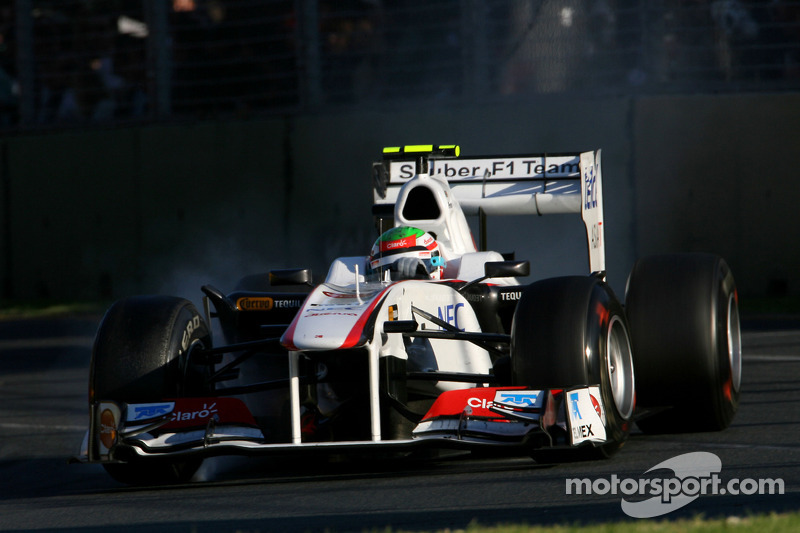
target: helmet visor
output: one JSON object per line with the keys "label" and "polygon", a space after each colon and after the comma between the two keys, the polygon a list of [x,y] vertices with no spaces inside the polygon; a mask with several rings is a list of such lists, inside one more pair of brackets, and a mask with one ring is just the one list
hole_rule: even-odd
{"label": "helmet visor", "polygon": [[393,275],[397,270],[395,263],[400,259],[404,257],[413,257],[422,262],[428,274],[432,274],[439,269],[446,267],[446,262],[437,249],[431,252],[425,250],[417,252],[410,252],[394,254],[382,257],[372,261],[368,266],[366,274],[371,281],[384,280],[384,271],[389,271],[392,280],[402,279]]}

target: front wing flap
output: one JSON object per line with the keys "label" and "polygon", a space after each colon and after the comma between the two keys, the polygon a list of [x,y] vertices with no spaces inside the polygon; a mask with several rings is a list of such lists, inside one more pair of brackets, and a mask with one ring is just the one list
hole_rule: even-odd
{"label": "front wing flap", "polygon": [[438,438],[486,442],[518,444],[533,448],[573,446],[589,443],[598,445],[606,442],[606,416],[598,386],[567,389],[534,390],[522,387],[492,387],[457,390],[442,394],[414,430],[414,436],[419,439]]}

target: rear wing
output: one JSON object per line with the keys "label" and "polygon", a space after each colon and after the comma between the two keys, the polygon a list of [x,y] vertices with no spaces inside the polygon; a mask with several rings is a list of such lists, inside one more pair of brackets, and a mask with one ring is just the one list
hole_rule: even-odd
{"label": "rear wing", "polygon": [[446,185],[463,213],[483,217],[490,215],[523,215],[580,214],[585,224],[591,272],[605,272],[601,155],[601,150],[580,153],[489,156],[459,158],[460,150],[456,145],[442,146],[423,145],[384,149],[384,159],[373,164],[374,192],[374,211],[379,212],[391,209],[401,196],[401,189],[414,180],[433,178]]}

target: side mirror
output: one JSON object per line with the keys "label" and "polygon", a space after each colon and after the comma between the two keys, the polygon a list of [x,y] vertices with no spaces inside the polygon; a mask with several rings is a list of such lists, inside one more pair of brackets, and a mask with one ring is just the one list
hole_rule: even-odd
{"label": "side mirror", "polygon": [[507,261],[489,262],[485,263],[485,277],[488,278],[511,277],[520,277],[530,275],[530,262],[526,260],[522,261]]}
{"label": "side mirror", "polygon": [[458,292],[463,292],[477,283],[489,278],[515,278],[519,276],[526,276],[531,273],[531,265],[530,261],[490,261],[483,265],[483,270],[484,276],[477,279],[474,279],[459,289]]}
{"label": "side mirror", "polygon": [[311,269],[307,269],[288,269],[274,270],[269,272],[269,277],[270,285],[274,286],[297,285],[313,285]]}

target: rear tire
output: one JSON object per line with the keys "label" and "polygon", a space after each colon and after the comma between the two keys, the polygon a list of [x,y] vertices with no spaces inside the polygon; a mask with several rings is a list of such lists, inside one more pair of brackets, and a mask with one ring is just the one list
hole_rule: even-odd
{"label": "rear tire", "polygon": [[[108,310],[101,323],[95,341],[90,369],[90,396],[93,401],[109,400],[122,403],[138,403],[157,402],[164,399],[207,395],[210,387],[204,382],[209,366],[191,364],[189,354],[198,347],[211,347],[210,333],[207,326],[192,303],[181,298],[162,296],[139,296],[118,301]],[[190,459],[178,462],[169,462],[162,460],[135,459],[128,462],[103,464],[111,476],[122,483],[139,485],[148,484],[182,483],[188,481],[199,467],[203,459]]]}
{"label": "rear tire", "polygon": [[569,388],[591,385],[599,385],[606,416],[607,444],[595,447],[586,446],[554,453],[550,450],[543,450],[534,453],[534,458],[540,461],[567,455],[569,459],[609,457],[618,450],[627,438],[633,414],[635,395],[633,366],[627,322],[622,307],[609,287],[599,279],[592,277],[566,277],[542,280],[531,285],[524,291],[516,309],[512,325],[511,358],[512,383],[540,389]]}
{"label": "rear tire", "polygon": [[722,258],[708,254],[678,254],[644,258],[636,263],[629,277],[626,298],[626,310],[630,323],[637,380],[639,405],[656,413],[637,421],[639,428],[646,433],[663,433],[722,430],[729,426],[738,408],[741,379],[741,337],[736,286],[730,269]]}

